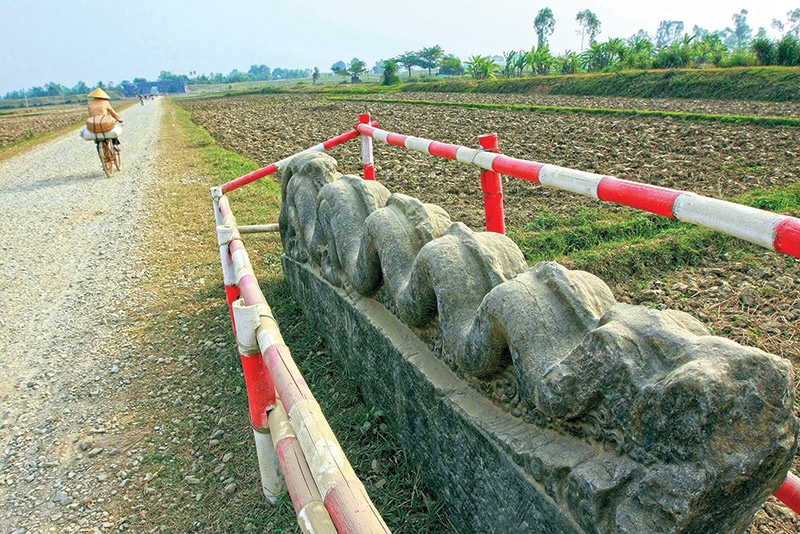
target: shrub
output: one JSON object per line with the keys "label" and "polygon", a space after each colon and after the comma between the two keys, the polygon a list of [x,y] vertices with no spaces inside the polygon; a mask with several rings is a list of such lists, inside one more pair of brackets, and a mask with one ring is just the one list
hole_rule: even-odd
{"label": "shrub", "polygon": [[752,41],[751,45],[751,49],[756,56],[760,64],[764,66],[773,65],[777,63],[778,55],[778,48],[773,42],[766,38],[762,37],[763,38],[758,38]]}
{"label": "shrub", "polygon": [[785,66],[795,66],[800,65],[800,42],[797,38],[790,34],[788,34],[777,44],[777,64]]}
{"label": "shrub", "polygon": [[730,55],[723,58],[720,62],[720,67],[752,67],[757,65],[757,59],[754,53],[745,49],[737,51]]}
{"label": "shrub", "polygon": [[386,60],[383,65],[384,69],[381,78],[381,85],[391,85],[399,83],[400,81],[398,74],[398,69],[397,65],[394,61],[390,60]]}

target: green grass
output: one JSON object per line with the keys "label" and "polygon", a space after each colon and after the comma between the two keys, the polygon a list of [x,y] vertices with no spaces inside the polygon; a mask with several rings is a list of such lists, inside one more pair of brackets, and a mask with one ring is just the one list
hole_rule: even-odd
{"label": "green grass", "polygon": [[[756,255],[765,249],[721,233],[665,217],[633,210],[627,210],[610,212],[602,207],[582,207],[566,215],[541,208],[534,220],[522,227],[509,226],[507,234],[516,242],[531,265],[541,261],[559,261],[571,267],[589,271],[608,281],[617,281],[629,278],[650,278],[662,272],[699,264],[707,256],[710,249],[740,257],[744,255]],[[727,200],[769,211],[800,217],[800,183],[767,190],[755,190]]]}
{"label": "green grass", "polygon": [[485,80],[478,81],[463,78],[457,79],[403,84],[402,91],[501,93],[534,93],[594,96],[615,96],[641,98],[686,98],[732,100],[781,101],[800,101],[800,67],[752,67],[745,68],[672,69],[666,70],[635,70],[607,73],[543,76],[532,76],[521,78]]}

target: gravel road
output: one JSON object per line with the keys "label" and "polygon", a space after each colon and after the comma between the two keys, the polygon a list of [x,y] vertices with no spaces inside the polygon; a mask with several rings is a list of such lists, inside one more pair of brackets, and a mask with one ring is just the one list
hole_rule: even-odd
{"label": "gravel road", "polygon": [[138,375],[136,347],[126,339],[126,318],[131,309],[130,293],[142,275],[135,244],[142,219],[144,195],[153,179],[154,156],[161,118],[161,104],[157,101],[144,106],[136,105],[123,112],[123,171],[109,179],[103,172],[92,143],[81,140],[76,131],[0,164],[0,409],[0,533],[69,532],[107,532],[116,526],[103,510],[103,501],[123,490],[135,474],[139,459],[129,446],[135,439],[133,416],[125,402],[125,389]]}

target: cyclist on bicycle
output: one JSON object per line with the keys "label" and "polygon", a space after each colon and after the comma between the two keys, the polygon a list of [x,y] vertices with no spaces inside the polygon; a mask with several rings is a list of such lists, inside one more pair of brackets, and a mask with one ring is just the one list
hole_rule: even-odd
{"label": "cyclist on bicycle", "polygon": [[[102,88],[97,88],[87,95],[91,98],[88,102],[89,118],[100,116],[108,115],[112,117],[120,123],[124,122],[114,110],[110,104],[110,97]],[[115,137],[112,142],[117,150],[121,149],[119,140]]]}

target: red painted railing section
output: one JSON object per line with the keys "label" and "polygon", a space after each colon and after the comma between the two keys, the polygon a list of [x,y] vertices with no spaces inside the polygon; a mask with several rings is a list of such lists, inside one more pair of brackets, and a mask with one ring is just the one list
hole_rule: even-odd
{"label": "red painted railing section", "polygon": [[800,514],[800,477],[791,472],[790,472],[781,488],[773,495],[780,500],[798,514]]}

